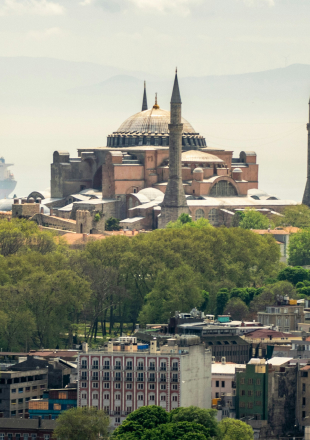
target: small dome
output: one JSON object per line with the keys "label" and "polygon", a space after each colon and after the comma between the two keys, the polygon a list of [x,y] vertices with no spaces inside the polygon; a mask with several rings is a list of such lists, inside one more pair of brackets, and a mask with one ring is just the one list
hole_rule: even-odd
{"label": "small dome", "polygon": [[242,172],[241,168],[235,168],[233,171],[233,173],[242,173]]}
{"label": "small dome", "polygon": [[163,196],[163,193],[159,190],[155,188],[149,187],[150,188],[145,188],[141,190],[137,193],[137,195],[141,195],[141,194],[145,196],[150,200],[148,201],[152,201],[158,198]]}
{"label": "small dome", "polygon": [[194,169],[193,172],[194,173],[203,173],[203,169],[199,167],[198,167]]}
{"label": "small dome", "polygon": [[13,199],[1,199],[0,202],[0,211],[7,212],[12,210],[12,207]]}

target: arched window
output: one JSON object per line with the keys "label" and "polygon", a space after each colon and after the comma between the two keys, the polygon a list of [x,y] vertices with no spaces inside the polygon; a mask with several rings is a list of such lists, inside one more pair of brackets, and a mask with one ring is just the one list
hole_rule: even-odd
{"label": "arched window", "polygon": [[201,218],[204,218],[204,213],[203,209],[197,209],[195,213],[195,221],[196,221]]}
{"label": "arched window", "polygon": [[216,225],[218,222],[218,210],[214,208],[210,210],[208,217],[208,219],[211,225]]}
{"label": "arched window", "polygon": [[225,180],[222,180],[218,182],[211,188],[210,195],[211,196],[215,197],[236,196],[238,195],[235,187],[229,182]]}

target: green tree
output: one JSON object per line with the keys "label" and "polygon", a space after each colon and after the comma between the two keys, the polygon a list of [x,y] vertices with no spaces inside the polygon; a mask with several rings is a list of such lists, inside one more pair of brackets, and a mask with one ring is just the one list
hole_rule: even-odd
{"label": "green tree", "polygon": [[206,428],[198,423],[192,422],[182,421],[184,422],[170,423],[160,425],[156,428],[149,430],[145,431],[141,438],[143,440],[184,440],[189,438],[193,438],[193,435],[198,435],[197,439],[206,440],[210,439],[210,431]]}
{"label": "green tree", "polygon": [[249,310],[247,306],[244,301],[243,301],[239,298],[231,298],[226,305],[224,312],[224,314],[230,314],[232,320],[245,320],[247,317]]}
{"label": "green tree", "polygon": [[283,213],[284,215],[283,217],[279,216],[272,216],[276,226],[291,226],[300,228],[304,229],[310,227],[310,208],[305,205],[296,205],[294,206],[288,206],[285,208]]}
{"label": "green tree", "polygon": [[298,232],[299,233],[291,234],[290,238],[289,247],[289,257],[288,264],[295,266],[299,266],[310,265],[310,229],[306,229]]}
{"label": "green tree", "polygon": [[117,231],[121,229],[120,225],[119,224],[119,219],[118,219],[111,217],[106,221],[105,226],[105,230],[110,231]]}
{"label": "green tree", "polygon": [[202,310],[200,311],[205,312],[207,310],[209,302],[209,296],[210,298],[209,292],[207,292],[204,290],[203,289],[201,293],[203,300],[203,301],[201,305],[200,306],[199,310]]}
{"label": "green tree", "polygon": [[217,309],[217,314],[219,315],[223,314],[225,308],[227,303],[228,303],[230,295],[228,290],[227,288],[223,288],[217,293],[216,297]]}
{"label": "green tree", "polygon": [[162,408],[154,405],[144,406],[136,410],[129,414],[125,421],[113,432],[113,438],[131,432],[141,432],[141,427],[143,430],[156,428],[159,425],[166,424],[169,420],[169,416],[167,412]]}
{"label": "green tree", "polygon": [[206,227],[211,227],[209,220],[202,217],[196,221],[193,221],[191,217],[187,214],[183,213],[175,222],[169,222],[166,226],[166,228],[170,229],[174,229],[189,228],[187,227],[202,229]]}
{"label": "green tree", "polygon": [[288,266],[279,272],[278,276],[278,280],[284,281],[284,280],[288,281],[294,285],[297,285],[297,283],[302,282],[309,279],[309,271],[299,266],[291,267]]}
{"label": "green tree", "polygon": [[270,306],[275,304],[278,296],[282,295],[282,297],[287,296],[291,298],[296,298],[297,294],[296,290],[292,284],[287,281],[278,281],[277,283],[265,286],[261,294],[255,296],[253,300],[250,304],[250,310],[256,313],[259,311],[264,311],[266,308],[266,306]]}
{"label": "green tree", "polygon": [[150,322],[157,323],[167,322],[168,319],[175,314],[175,311],[185,312],[190,310],[194,307],[199,308],[203,301],[200,278],[198,274],[188,265],[183,264],[180,266],[171,270],[166,269],[158,273],[153,289],[145,298],[146,302],[142,309],[139,317],[142,325]]}
{"label": "green tree", "polygon": [[269,226],[272,226],[272,222],[264,215],[258,211],[254,210],[255,209],[246,208],[244,212],[244,214],[243,218],[239,221],[239,226],[244,229],[268,229]]}
{"label": "green tree", "polygon": [[61,440],[89,440],[108,439],[108,434],[109,418],[105,412],[92,407],[79,407],[75,408],[72,408],[60,414],[56,421],[56,427],[53,434],[53,437]]}
{"label": "green tree", "polygon": [[230,418],[225,418],[218,424],[218,428],[220,433],[219,438],[222,440],[254,440],[254,433],[252,427],[242,421]]}
{"label": "green tree", "polygon": [[209,435],[212,437],[218,437],[218,430],[217,426],[218,424],[216,419],[217,411],[213,409],[203,409],[198,407],[192,406],[187,407],[181,407],[171,411],[169,415],[170,415],[170,421],[174,423],[181,422],[194,422],[202,425],[209,430]]}

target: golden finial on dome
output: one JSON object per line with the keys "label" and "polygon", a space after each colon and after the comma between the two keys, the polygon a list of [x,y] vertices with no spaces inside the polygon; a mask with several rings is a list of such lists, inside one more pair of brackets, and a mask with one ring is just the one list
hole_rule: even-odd
{"label": "golden finial on dome", "polygon": [[160,108],[157,102],[157,93],[155,93],[155,103],[153,107],[155,109],[159,109]]}

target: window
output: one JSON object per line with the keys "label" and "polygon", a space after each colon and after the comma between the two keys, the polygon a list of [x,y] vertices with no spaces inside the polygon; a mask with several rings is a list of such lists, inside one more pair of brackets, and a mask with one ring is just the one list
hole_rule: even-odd
{"label": "window", "polygon": [[119,394],[115,394],[115,400],[120,400],[121,399],[121,395]]}
{"label": "window", "polygon": [[23,398],[19,398],[21,399],[18,399],[18,403],[21,404],[23,403]]}
{"label": "window", "polygon": [[120,389],[121,388],[121,384],[119,383],[115,383],[115,389]]}
{"label": "window", "polygon": [[104,398],[105,400],[109,400],[110,399],[110,395],[111,394],[108,393],[104,394]]}
{"label": "window", "polygon": [[68,396],[67,392],[59,392],[58,397],[60,399],[67,399],[68,397]]}
{"label": "window", "polygon": [[143,362],[141,361],[139,361],[138,364],[137,369],[139,370],[143,370],[144,366]]}
{"label": "window", "polygon": [[201,218],[204,218],[204,213],[203,209],[197,209],[195,213],[195,219],[196,221]]}
{"label": "window", "polygon": [[177,402],[178,400],[178,396],[172,396],[172,401]]}
{"label": "window", "polygon": [[[97,371],[94,371],[92,374],[92,380],[98,380],[99,376]],[[108,375],[110,374],[106,372],[105,375],[107,374]],[[104,377],[104,380],[108,380],[110,379],[105,379]]]}
{"label": "window", "polygon": [[29,436],[29,434],[27,433],[25,433],[23,434],[24,440],[28,440]]}
{"label": "window", "polygon": [[121,369],[121,361],[117,360],[115,363],[115,369],[117,370]]}
{"label": "window", "polygon": [[248,407],[249,409],[253,408],[253,402],[248,402]]}
{"label": "window", "polygon": [[160,387],[161,390],[166,390],[166,385],[165,384],[161,384]]}
{"label": "window", "polygon": [[9,438],[7,439],[12,439],[13,438],[13,434],[12,433],[8,433],[7,437]]}
{"label": "window", "polygon": [[37,438],[37,434],[33,433],[31,434],[32,440],[35,440]]}
{"label": "window", "polygon": [[26,397],[25,400],[25,402],[29,402],[30,401],[30,397]]}
{"label": "window", "polygon": [[23,393],[23,388],[19,388],[18,391],[18,393]]}
{"label": "window", "polygon": [[215,395],[216,398],[219,398],[219,392],[216,392]]}
{"label": "window", "polygon": [[256,379],[256,385],[261,385],[261,379]]}
{"label": "window", "polygon": [[108,382],[104,383],[104,387],[105,389],[109,389],[110,388],[110,384],[111,383]]}
{"label": "window", "polygon": [[50,439],[50,435],[48,434],[44,434],[44,440],[49,440]]}
{"label": "window", "polygon": [[139,394],[138,397],[138,401],[143,401],[144,400],[144,396],[141,394]]}
{"label": "window", "polygon": [[11,404],[14,405],[16,404],[16,399],[12,399],[14,400],[11,400]]}
{"label": "window", "polygon": [[245,402],[240,402],[239,407],[244,408],[245,408]]}
{"label": "window", "polygon": [[144,373],[139,372],[138,375],[137,381],[138,380],[139,381],[143,381],[144,379]]}
{"label": "window", "polygon": [[306,412],[304,411],[302,411],[302,418],[304,419],[306,416]]}
{"label": "window", "polygon": [[173,362],[172,366],[172,370],[174,371],[178,371],[178,362]]}
{"label": "window", "polygon": [[306,399],[304,396],[302,399],[302,405],[305,406],[306,404]]}
{"label": "window", "polygon": [[238,195],[236,190],[234,186],[229,182],[224,180],[222,180],[218,182],[211,188],[210,195],[211,196],[215,197],[226,196],[236,196]]}
{"label": "window", "polygon": [[218,210],[214,208],[213,208],[209,211],[208,218],[208,219],[211,225],[216,225],[218,222]]}
{"label": "window", "polygon": [[222,381],[221,383],[221,387],[224,388],[225,388],[225,381]]}
{"label": "window", "polygon": [[178,374],[174,373],[173,372],[172,378],[172,382],[178,382]]}
{"label": "window", "polygon": [[82,369],[86,369],[87,367],[87,360],[82,360],[81,363],[81,367]]}
{"label": "window", "polygon": [[97,382],[93,382],[92,385],[93,388],[99,388],[99,383]]}
{"label": "window", "polygon": [[82,382],[81,385],[82,388],[86,388],[87,387],[87,383],[86,382]]}
{"label": "window", "polygon": [[[16,393],[16,389],[11,389],[12,394],[13,393]],[[30,388],[30,387],[29,386],[29,388]]]}
{"label": "window", "polygon": [[98,369],[99,367],[99,361],[97,360],[93,360],[92,367],[92,369]]}
{"label": "window", "polygon": [[83,371],[81,376],[82,380],[87,380],[87,372],[85,371]]}
{"label": "window", "polygon": [[[130,384],[126,384],[126,389],[132,389],[132,384],[128,383]],[[142,389],[143,389],[143,384],[142,384],[138,384],[138,389]],[[139,387],[139,385],[142,387],[140,388]]]}
{"label": "window", "polygon": [[132,400],[132,394],[127,394],[126,396],[126,400]]}
{"label": "window", "polygon": [[53,404],[53,409],[56,410],[61,410],[61,405],[59,404],[55,404],[57,403]]}
{"label": "window", "polygon": [[143,390],[144,388],[144,384],[143,383],[139,383],[138,386],[138,390]]}
{"label": "window", "polygon": [[248,396],[252,396],[253,395],[253,391],[252,390],[248,390]]}
{"label": "window", "polygon": [[32,386],[32,390],[37,390],[37,386]]}
{"label": "window", "polygon": [[16,416],[16,410],[12,411],[11,412],[11,416]]}
{"label": "window", "polygon": [[149,387],[150,390],[154,390],[155,388],[155,384],[150,384]]}
{"label": "window", "polygon": [[82,399],[86,399],[87,398],[87,394],[86,393],[82,393],[81,397]]}
{"label": "window", "polygon": [[219,387],[219,381],[216,381],[216,387]]}
{"label": "window", "polygon": [[109,406],[104,406],[104,411],[109,414],[110,408]]}
{"label": "window", "polygon": [[241,390],[241,395],[244,396],[245,394],[245,390]]}
{"label": "window", "polygon": [[177,390],[178,389],[178,385],[174,384],[172,386],[172,390]]}
{"label": "window", "polygon": [[244,378],[241,378],[240,380],[240,384],[244,384],[245,383]]}
{"label": "window", "polygon": [[0,433],[0,440],[4,440],[4,433]]}
{"label": "window", "polygon": [[253,384],[253,379],[251,378],[248,379],[248,384],[251,385]]}
{"label": "window", "polygon": [[150,362],[149,365],[149,370],[155,370],[155,362]]}
{"label": "window", "polygon": [[93,395],[93,399],[98,399],[98,393],[94,393]]}
{"label": "window", "polygon": [[126,369],[128,370],[132,370],[132,361],[127,361],[126,365]]}
{"label": "window", "polygon": [[109,360],[105,360],[104,363],[104,364],[103,368],[106,369],[110,369],[110,361]]}
{"label": "window", "polygon": [[[105,371],[104,374],[103,380],[105,381],[109,381],[110,379],[110,372]],[[97,374],[98,376],[98,373]],[[117,376],[116,377],[117,379]]]}
{"label": "window", "polygon": [[[121,373],[120,372],[116,372],[115,375],[115,379],[116,381],[120,381],[121,379]],[[103,380],[105,380],[104,378]],[[107,380],[109,380],[108,378]],[[108,374],[109,376],[109,373]]]}
{"label": "window", "polygon": [[305,392],[306,390],[306,385],[304,382],[302,385],[302,391]]}
{"label": "window", "polygon": [[155,397],[152,393],[152,395],[149,395],[149,400],[151,401],[155,401]]}
{"label": "window", "polygon": [[115,424],[119,424],[120,422],[120,417],[116,417],[115,420]]}
{"label": "window", "polygon": [[160,370],[165,371],[166,371],[167,367],[166,369],[166,362],[161,362],[160,365]]}
{"label": "window", "polygon": [[165,395],[161,395],[160,401],[161,400],[162,401],[166,401],[166,396]]}

